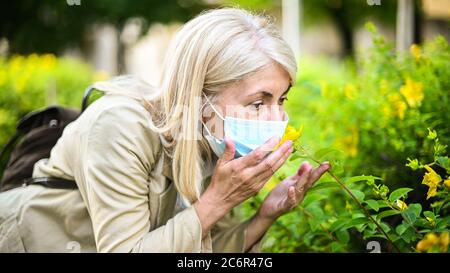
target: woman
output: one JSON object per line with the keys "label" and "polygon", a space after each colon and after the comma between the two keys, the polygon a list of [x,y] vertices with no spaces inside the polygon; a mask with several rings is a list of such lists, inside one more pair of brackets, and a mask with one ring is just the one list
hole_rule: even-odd
{"label": "woman", "polygon": [[104,91],[105,95],[94,103],[74,122],[67,126],[61,138],[52,150],[50,158],[41,160],[35,164],[33,177],[58,177],[75,181],[79,190],[52,189],[34,185],[8,191],[0,195],[0,251],[52,252],[56,251],[143,252],[237,252],[258,251],[261,238],[276,219],[300,203],[306,191],[330,167],[326,162],[314,170],[308,163],[302,164],[297,173],[287,178],[271,191],[254,216],[242,223],[233,212],[233,208],[256,194],[287,159],[293,149],[291,140],[278,146],[279,138],[285,129],[288,118],[283,109],[283,104],[296,75],[296,62],[292,51],[269,20],[240,9],[226,8],[205,12],[187,23],[177,34],[168,51],[161,86],[157,89],[127,77],[96,84],[96,88]]}

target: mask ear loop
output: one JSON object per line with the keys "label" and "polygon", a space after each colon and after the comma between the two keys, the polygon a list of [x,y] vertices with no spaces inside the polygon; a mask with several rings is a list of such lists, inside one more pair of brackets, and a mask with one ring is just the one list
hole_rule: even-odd
{"label": "mask ear loop", "polygon": [[[202,105],[201,110],[202,116],[203,116],[204,107],[205,107],[207,103],[209,103],[211,107],[214,111],[223,121],[225,120],[223,117],[217,110],[213,105],[207,96],[202,91],[202,93],[206,100],[206,102]],[[203,121],[203,119],[201,119],[201,123],[202,123],[204,128],[207,132],[209,136],[213,138],[216,142],[221,142],[215,137],[214,136],[206,125]],[[203,133],[203,129],[202,132],[202,136],[204,137]]]}
{"label": "mask ear loop", "polygon": [[211,107],[218,116],[224,121],[225,121],[225,119],[220,113],[214,106],[209,99],[205,94],[205,93],[202,92],[203,95],[207,101],[207,103],[209,103]]}

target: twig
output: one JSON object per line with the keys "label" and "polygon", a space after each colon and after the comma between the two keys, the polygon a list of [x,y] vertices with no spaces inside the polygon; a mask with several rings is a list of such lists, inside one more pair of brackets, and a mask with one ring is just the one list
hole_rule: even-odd
{"label": "twig", "polygon": [[[401,253],[400,249],[396,246],[379,224],[370,214],[367,210],[359,201],[356,197],[340,179],[330,170],[327,171],[334,179],[351,197],[358,205],[363,211],[369,219],[370,220],[375,224],[377,228],[385,237],[392,246],[400,253]],[[312,157],[303,147],[301,147],[302,151],[312,160],[320,165],[322,163],[321,162]]]}

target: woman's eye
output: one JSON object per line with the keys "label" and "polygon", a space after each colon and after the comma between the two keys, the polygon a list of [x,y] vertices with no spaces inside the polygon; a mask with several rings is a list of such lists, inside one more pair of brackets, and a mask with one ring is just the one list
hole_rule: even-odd
{"label": "woman's eye", "polygon": [[287,97],[282,97],[284,98],[280,98],[279,103],[279,105],[283,105],[288,99]]}
{"label": "woman's eye", "polygon": [[254,110],[259,110],[260,108],[263,104],[262,102],[256,102],[258,103],[254,103],[250,105],[256,109]]}

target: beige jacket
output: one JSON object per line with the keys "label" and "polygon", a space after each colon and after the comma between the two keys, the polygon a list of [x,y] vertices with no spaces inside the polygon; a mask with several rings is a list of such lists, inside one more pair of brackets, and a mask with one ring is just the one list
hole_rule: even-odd
{"label": "beige jacket", "polygon": [[[50,189],[35,185],[14,189],[0,194],[0,252],[188,252],[244,252],[245,234],[249,220],[241,223],[237,216],[230,214],[223,219],[203,238],[200,221],[193,207],[183,207],[179,201],[177,191],[172,181],[171,162],[163,151],[159,134],[150,130],[148,125],[152,121],[147,111],[137,100],[116,94],[104,96],[91,105],[76,121],[68,125],[55,147],[52,149],[50,158],[41,160],[35,164],[33,177],[60,177],[76,181],[79,190]],[[205,167],[204,179],[206,184],[211,174],[213,166]],[[259,242],[250,250],[259,252]]]}

